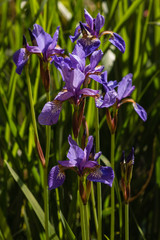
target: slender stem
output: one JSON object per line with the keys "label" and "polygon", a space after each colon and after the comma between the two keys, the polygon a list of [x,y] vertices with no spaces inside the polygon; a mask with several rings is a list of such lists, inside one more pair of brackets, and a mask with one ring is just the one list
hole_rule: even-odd
{"label": "slender stem", "polygon": [[96,233],[98,236],[98,222],[96,208],[95,198],[94,193],[93,182],[91,182],[91,196],[92,206],[94,219],[95,225]]}
{"label": "slender stem", "polygon": [[[111,233],[110,240],[114,240],[115,224],[115,199],[114,184],[114,180],[112,185],[111,192]],[[115,143],[115,133],[112,133],[111,136],[111,166],[114,172],[114,159]]]}
{"label": "slender stem", "polygon": [[[50,233],[49,232],[49,227],[48,223],[49,219],[49,205],[48,188],[48,166],[50,150],[50,146],[51,132],[51,128],[50,126],[46,126],[46,150],[45,155],[46,167],[44,167],[44,202],[45,218],[45,224],[46,236],[46,240],[50,239],[49,238]],[[49,92],[46,93],[47,101],[50,101],[50,97]]]}
{"label": "slender stem", "polygon": [[60,201],[58,188],[55,189],[56,193],[56,203],[57,201],[58,215],[57,213],[58,217],[58,223],[59,235],[59,239],[62,240],[63,238],[63,230],[60,214]]}
{"label": "slender stem", "polygon": [[44,182],[44,205],[45,221],[45,228],[46,240],[49,240],[49,227],[48,223],[49,219],[49,208],[48,193],[48,175],[47,168],[46,166],[42,169],[44,170],[44,174],[43,178]]}
{"label": "slender stem", "polygon": [[35,114],[33,99],[32,95],[32,91],[30,79],[28,68],[28,66],[26,66],[26,75],[27,81],[28,91],[30,104],[31,112],[32,121],[34,130],[34,132],[38,140],[39,140],[38,134],[36,121]]}
{"label": "slender stem", "polygon": [[79,199],[80,211],[80,216],[81,226],[82,240],[88,240],[86,239],[85,228],[84,213],[84,209],[82,199],[81,198],[79,188],[80,190],[80,179],[78,176],[78,195]]}
{"label": "slender stem", "polygon": [[[48,167],[49,157],[50,151],[50,147],[51,133],[51,126],[46,126],[46,150],[45,157],[46,163],[46,167]],[[50,101],[50,96],[48,92],[46,93],[47,97],[47,102]]]}
{"label": "slender stem", "polygon": [[125,240],[129,240],[129,203],[125,203]]}
{"label": "slender stem", "polygon": [[89,240],[90,239],[89,234],[90,236],[89,230],[89,226],[88,211],[88,204],[84,204],[86,205],[83,205],[84,211],[84,216],[85,230],[86,240]]}
{"label": "slender stem", "polygon": [[[102,239],[102,207],[101,190],[101,183],[98,182],[97,185],[97,203],[98,219],[98,232],[97,239],[100,240]],[[97,153],[100,149],[100,144],[99,127],[99,113],[98,108],[95,108],[95,122],[96,138],[96,151]],[[99,83],[95,82],[96,86],[96,89],[98,89],[98,84]],[[100,164],[100,160],[98,160],[99,165]]]}
{"label": "slender stem", "polygon": [[[43,169],[44,173],[43,177],[44,187],[44,203],[45,221],[45,226],[46,240],[49,240],[49,231],[48,226],[49,214],[48,197],[48,185],[47,178],[48,180],[47,173],[47,164]],[[28,66],[26,66],[26,74],[28,89],[29,98],[31,111],[32,121],[35,134],[39,142],[39,139],[38,134],[36,121],[34,107],[32,93],[32,91],[30,79],[28,68]],[[46,154],[47,159],[46,159],[48,164],[49,151],[50,147],[50,142],[47,146],[47,151],[46,149],[47,156]],[[49,138],[47,138],[47,142],[49,142]]]}

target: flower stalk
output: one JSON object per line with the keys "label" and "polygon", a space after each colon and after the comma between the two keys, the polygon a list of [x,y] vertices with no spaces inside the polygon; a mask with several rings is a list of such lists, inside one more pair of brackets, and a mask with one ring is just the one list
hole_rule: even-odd
{"label": "flower stalk", "polygon": [[[97,184],[97,204],[98,220],[98,234],[97,239],[100,240],[102,239],[102,207],[101,190],[101,184],[99,181]],[[96,138],[96,151],[98,152],[100,148],[100,144],[99,127],[99,112],[98,108],[95,108],[95,122]],[[98,82],[95,82],[95,86],[97,90],[98,88]],[[98,161],[100,165],[100,160],[98,160]]]}
{"label": "flower stalk", "polygon": [[[35,132],[36,146],[40,146],[37,148],[40,159],[42,163],[43,169],[44,175],[43,173],[44,191],[44,203],[45,221],[45,228],[46,240],[50,239],[49,238],[49,230],[48,226],[49,214],[48,197],[48,185],[47,180],[48,178],[47,174],[46,158],[48,161],[48,159],[48,155],[44,156],[46,157],[44,158],[42,150],[40,145],[39,140],[38,134],[36,121],[35,114],[34,106],[33,102],[32,91],[30,79],[28,68],[28,65],[26,65],[26,74],[28,90],[30,104],[32,120],[34,131]],[[48,138],[48,140],[50,144],[50,140]],[[45,152],[49,152],[48,150]],[[49,146],[48,144],[48,146],[47,149]],[[42,160],[43,158],[43,162]],[[47,160],[47,164],[48,162]]]}
{"label": "flower stalk", "polygon": [[[113,180],[111,191],[111,223],[110,238],[112,240],[114,240],[115,230],[115,195],[114,186],[114,182]],[[115,144],[115,133],[112,133],[111,136],[111,166],[114,172],[114,160]]]}
{"label": "flower stalk", "polygon": [[129,240],[129,203],[125,203],[125,240]]}

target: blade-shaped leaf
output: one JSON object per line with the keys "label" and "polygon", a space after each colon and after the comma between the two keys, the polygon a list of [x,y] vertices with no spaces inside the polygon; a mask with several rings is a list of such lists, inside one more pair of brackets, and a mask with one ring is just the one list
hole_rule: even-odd
{"label": "blade-shaped leaf", "polygon": [[76,238],[70,227],[68,223],[64,217],[61,211],[60,210],[60,215],[62,222],[67,234],[69,239],[72,240],[76,240]]}
{"label": "blade-shaped leaf", "polygon": [[[41,207],[38,202],[28,188],[19,177],[17,174],[7,162],[6,160],[5,162],[10,172],[14,179],[18,184],[25,196],[27,198],[36,214],[42,225],[45,229],[45,222],[44,213]],[[50,224],[52,223],[49,223],[50,233],[51,236],[49,237],[52,239],[57,240],[59,239],[55,232],[54,226]]]}

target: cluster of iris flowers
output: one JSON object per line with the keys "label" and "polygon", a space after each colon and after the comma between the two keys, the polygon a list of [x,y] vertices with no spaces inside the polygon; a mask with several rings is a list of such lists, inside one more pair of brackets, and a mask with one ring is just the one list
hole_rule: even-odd
{"label": "cluster of iris flowers", "polygon": [[[13,59],[17,67],[16,72],[20,75],[23,68],[32,54],[38,55],[40,62],[41,75],[46,92],[49,90],[49,64],[53,62],[56,68],[60,71],[64,84],[63,88],[52,101],[47,102],[44,106],[38,118],[38,122],[42,125],[51,125],[57,123],[62,108],[62,104],[66,101],[69,101],[74,107],[75,112],[78,112],[78,122],[75,113],[74,115],[73,121],[77,122],[73,128],[74,137],[77,138],[82,121],[84,111],[85,99],[87,97],[94,97],[96,108],[106,108],[107,112],[112,107],[118,111],[119,107],[124,103],[131,102],[135,110],[143,121],[146,121],[147,117],[146,111],[130,97],[135,88],[132,84],[132,74],[130,73],[124,77],[120,82],[107,80],[107,73],[104,69],[104,66],[98,65],[103,56],[103,52],[98,49],[100,45],[100,37],[106,34],[109,34],[109,41],[123,53],[125,52],[125,43],[121,36],[116,33],[109,31],[104,31],[100,32],[101,28],[104,26],[105,20],[103,16],[98,14],[96,18],[92,18],[90,14],[84,9],[85,23],[80,22],[78,26],[75,30],[74,36],[69,36],[72,42],[77,41],[75,46],[73,52],[66,56],[63,49],[57,44],[59,32],[59,26],[57,28],[53,38],[45,32],[41,26],[34,24],[33,31],[29,30],[33,46],[29,46],[24,36],[24,47],[19,50],[14,54]],[[97,161],[102,152],[94,154],[93,151],[93,137],[89,136],[87,145],[84,149],[80,148],[74,140],[69,135],[68,139],[70,147],[67,157],[70,160],[64,161],[59,161],[57,166],[54,166],[49,173],[49,188],[50,190],[58,187],[63,184],[65,177],[65,169],[73,169],[80,177],[87,176],[87,180],[90,181],[101,182],[112,186],[114,175],[112,168],[100,166]],[[89,88],[91,79],[100,83],[105,91],[105,92],[102,96],[101,91]],[[88,65],[86,65],[86,57],[90,61]],[[113,132],[115,127],[110,126]]]}

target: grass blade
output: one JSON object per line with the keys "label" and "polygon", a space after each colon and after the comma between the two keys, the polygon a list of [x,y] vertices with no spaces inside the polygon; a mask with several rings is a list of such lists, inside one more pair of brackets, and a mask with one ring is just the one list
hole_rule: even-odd
{"label": "grass blade", "polygon": [[[7,162],[8,161],[5,161],[6,165],[7,165],[8,169],[16,182],[17,182],[22,191],[33,208],[33,209],[37,216],[43,227],[45,228],[45,224],[44,213],[41,207],[38,202],[28,188],[19,177],[13,169]],[[51,239],[57,240],[59,239],[55,232],[55,230],[53,226],[53,224],[52,226],[50,222],[50,233],[52,238]]]}

